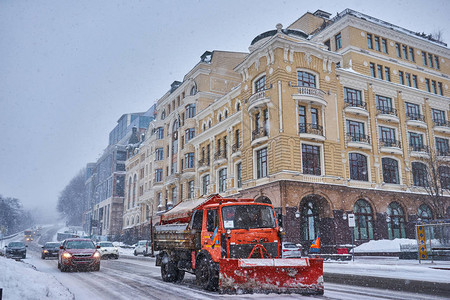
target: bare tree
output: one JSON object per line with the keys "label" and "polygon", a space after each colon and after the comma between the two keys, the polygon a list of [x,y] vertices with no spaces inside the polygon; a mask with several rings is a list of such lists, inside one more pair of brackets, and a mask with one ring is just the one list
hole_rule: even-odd
{"label": "bare tree", "polygon": [[426,191],[428,196],[417,200],[423,201],[432,208],[436,215],[436,218],[440,219],[445,217],[447,208],[450,202],[450,198],[449,194],[450,190],[450,163],[449,156],[450,154],[448,150],[444,153],[438,150],[430,150],[427,155],[423,155],[419,160],[424,164],[426,172],[423,184],[417,184],[415,181],[415,185],[421,185]]}
{"label": "bare tree", "polygon": [[432,38],[437,41],[440,42],[444,42],[443,39],[443,30],[441,29],[436,30],[432,35]]}
{"label": "bare tree", "polygon": [[81,170],[70,182],[64,189],[61,193],[58,199],[57,209],[65,218],[69,225],[81,225],[83,211],[85,198],[85,182],[84,178],[85,170]]}

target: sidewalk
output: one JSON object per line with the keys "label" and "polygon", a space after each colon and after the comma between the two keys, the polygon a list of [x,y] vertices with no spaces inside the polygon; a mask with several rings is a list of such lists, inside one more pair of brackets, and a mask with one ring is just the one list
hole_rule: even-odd
{"label": "sidewalk", "polygon": [[402,291],[421,291],[419,292],[435,295],[446,296],[450,295],[450,261],[422,261],[420,264],[418,260],[401,260],[396,257],[360,257],[356,256],[354,261],[328,261],[324,262],[324,281],[343,284],[356,285],[371,287],[391,289]]}

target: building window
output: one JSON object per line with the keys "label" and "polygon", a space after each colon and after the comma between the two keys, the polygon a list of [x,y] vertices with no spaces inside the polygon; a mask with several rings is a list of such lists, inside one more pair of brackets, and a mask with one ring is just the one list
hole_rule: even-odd
{"label": "building window", "polygon": [[307,241],[314,241],[319,235],[319,210],[315,200],[308,200],[303,203],[301,207],[301,215],[302,219],[301,221],[302,225],[301,227],[303,231],[303,239]]}
{"label": "building window", "polygon": [[433,93],[436,94],[437,94],[437,88],[436,81],[434,80],[432,80],[432,85]]}
{"label": "building window", "polygon": [[369,49],[373,49],[373,43],[372,34],[367,34],[367,38],[368,46]]}
{"label": "building window", "polygon": [[413,81],[413,87],[417,89],[418,88],[417,75],[412,75]]}
{"label": "building window", "polygon": [[437,126],[441,126],[446,124],[445,112],[441,110],[433,109],[432,110],[432,117],[433,121]]}
{"label": "building window", "polygon": [[340,33],[335,36],[336,50],[338,50],[342,48],[342,46],[341,33]]}
{"label": "building window", "polygon": [[256,153],[256,168],[257,166],[256,173],[256,177],[257,179],[265,177],[269,176],[268,175],[268,153],[267,148],[262,148],[264,149],[257,150]]}
{"label": "building window", "polygon": [[421,120],[420,108],[421,107],[417,104],[412,103],[406,102],[405,103],[406,116],[411,120]]}
{"label": "building window", "polygon": [[219,192],[225,192],[226,190],[226,186],[227,172],[227,168],[222,168],[224,169],[219,170],[218,176],[218,180]]}
{"label": "building window", "polygon": [[376,78],[375,65],[374,63],[370,63],[370,68],[371,76],[374,78]]}
{"label": "building window", "polygon": [[424,151],[425,147],[424,146],[423,139],[423,135],[420,133],[413,132],[409,132],[409,145],[411,150],[414,151]]}
{"label": "building window", "polygon": [[384,53],[388,54],[387,41],[386,39],[382,38],[382,48]]}
{"label": "building window", "polygon": [[298,114],[299,120],[299,129],[300,133],[305,133],[306,131],[306,107],[304,106],[299,105],[298,110],[299,108],[299,116]]}
{"label": "building window", "polygon": [[438,169],[439,176],[441,188],[447,190],[449,190],[450,188],[450,167],[446,166],[439,166]]}
{"label": "building window", "polygon": [[427,66],[427,57],[425,52],[422,52],[422,58],[424,67],[425,66]]}
{"label": "building window", "polygon": [[414,49],[410,47],[409,50],[409,57],[410,61],[414,62],[415,60],[414,53]]}
{"label": "building window", "polygon": [[401,58],[401,53],[400,44],[398,43],[395,44],[396,48],[396,51],[397,57]]}
{"label": "building window", "polygon": [[407,86],[411,87],[411,77],[410,73],[405,73],[406,83]]}
{"label": "building window", "polygon": [[431,221],[433,218],[433,214],[431,209],[428,205],[424,204],[423,204],[419,206],[418,211],[418,217],[423,221]]}
{"label": "building window", "polygon": [[163,155],[163,148],[156,148],[156,152],[155,159],[156,160],[158,161],[163,160],[164,156]]}
{"label": "building window", "polygon": [[383,181],[384,183],[395,184],[399,184],[399,174],[398,161],[394,159],[390,158],[382,158]]}
{"label": "building window", "polygon": [[364,123],[352,120],[348,120],[346,121],[347,125],[347,136],[352,140],[350,141],[365,142],[367,141],[366,135],[365,137]]}
{"label": "building window", "polygon": [[354,234],[355,240],[373,240],[373,216],[371,207],[369,203],[363,199],[359,199],[354,205],[353,210],[355,217],[355,223]]}
{"label": "building window", "polygon": [[392,105],[392,99],[388,97],[377,95],[376,94],[377,106],[377,110],[384,114],[390,114],[394,112]]}
{"label": "building window", "polygon": [[438,56],[434,56],[435,60],[435,65],[436,69],[440,70],[438,69],[440,69],[439,61],[439,57]]}
{"label": "building window", "polygon": [[155,182],[162,182],[163,178],[163,169],[156,169],[155,172]]}
{"label": "building window", "polygon": [[210,179],[210,175],[208,174],[202,177],[202,194],[204,195],[208,195],[209,193]]}
{"label": "building window", "polygon": [[367,157],[361,154],[357,153],[351,153],[349,154],[350,174],[350,179],[354,180],[367,181],[368,181],[368,174]]}
{"label": "building window", "polygon": [[391,81],[390,74],[390,68],[388,67],[383,68],[385,69],[385,80],[387,81]]}
{"label": "building window", "polygon": [[241,188],[242,186],[242,164],[240,163],[239,162],[236,166],[236,184],[238,188]]}
{"label": "building window", "polygon": [[431,92],[430,79],[425,79],[426,86],[427,92]]}
{"label": "building window", "polygon": [[254,85],[255,93],[256,93],[267,90],[266,89],[266,77],[265,75],[259,78],[259,79],[255,81]]}
{"label": "building window", "polygon": [[377,36],[374,37],[375,46],[375,50],[377,51],[381,51],[380,46],[380,38]]}
{"label": "building window", "polygon": [[381,65],[377,65],[378,77],[379,79],[383,80],[383,66]]}
{"label": "building window", "polygon": [[312,74],[304,71],[298,71],[297,74],[297,78],[298,82],[297,83],[299,87],[311,87],[315,88],[316,86],[316,80],[315,75]]}
{"label": "building window", "polygon": [[358,107],[363,105],[363,103],[361,95],[361,91],[349,88],[344,87],[345,101],[347,103],[351,105],[352,106],[358,106]]}
{"label": "building window", "polygon": [[428,187],[428,174],[426,165],[420,162],[412,162],[411,167],[412,165],[413,181],[414,186]]}
{"label": "building window", "polygon": [[196,108],[195,104],[188,104],[186,107],[186,118],[194,118],[195,116],[195,108]]}
{"label": "building window", "polygon": [[193,199],[194,197],[194,180],[188,182],[188,199]]}
{"label": "building window", "polygon": [[396,238],[406,238],[405,227],[405,223],[404,212],[400,205],[396,202],[393,202],[389,204],[387,211],[387,215],[388,233],[389,239],[392,240]]}
{"label": "building window", "polygon": [[164,128],[162,127],[158,127],[157,130],[157,139],[164,139]]}
{"label": "building window", "polygon": [[439,95],[443,96],[443,91],[442,84],[440,81],[438,84]]}
{"label": "building window", "polygon": [[172,199],[172,204],[174,204],[178,203],[177,198],[178,200],[177,195],[177,187],[173,187],[171,191],[172,192],[172,196],[171,201]]}
{"label": "building window", "polygon": [[434,66],[433,60],[433,56],[432,54],[428,54],[428,62],[430,67],[433,68]]}
{"label": "building window", "polygon": [[407,47],[406,45],[402,45],[403,54],[403,58],[407,60],[408,60],[408,52]]}
{"label": "building window", "polygon": [[399,71],[399,80],[400,84],[404,85],[405,84],[404,79],[404,75],[403,71]]}
{"label": "building window", "polygon": [[449,140],[445,138],[436,137],[435,140],[437,154],[440,156],[450,156],[449,145]]}
{"label": "building window", "polygon": [[189,153],[186,153],[185,156],[185,168],[187,169],[196,167],[195,166],[195,156],[193,152]]}
{"label": "building window", "polygon": [[191,139],[195,137],[195,128],[189,128],[185,130],[185,142],[188,143]]}
{"label": "building window", "polygon": [[320,146],[309,145],[307,144],[302,144],[302,160],[303,172],[304,174],[308,174],[320,176],[321,174]]}
{"label": "building window", "polygon": [[311,125],[313,129],[318,129],[318,110],[316,108],[312,108],[310,109],[311,117]]}

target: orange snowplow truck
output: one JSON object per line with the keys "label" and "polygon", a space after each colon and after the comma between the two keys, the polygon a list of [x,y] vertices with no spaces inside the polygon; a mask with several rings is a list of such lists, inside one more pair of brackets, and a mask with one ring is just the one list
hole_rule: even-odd
{"label": "orange snowplow truck", "polygon": [[160,225],[155,226],[153,239],[155,250],[159,251],[156,260],[156,265],[161,267],[161,278],[167,282],[181,282],[186,272],[195,274],[197,284],[206,290],[218,290],[222,293],[264,292],[314,294],[323,294],[323,260],[318,258],[281,258],[281,238],[282,230],[278,226],[273,206],[269,204],[255,203],[253,199],[241,199],[223,198],[217,195],[211,197],[182,202],[161,216]]}

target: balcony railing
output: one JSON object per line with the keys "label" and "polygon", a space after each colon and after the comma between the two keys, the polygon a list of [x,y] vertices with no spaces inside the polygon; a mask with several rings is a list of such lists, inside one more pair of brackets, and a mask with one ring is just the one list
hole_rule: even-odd
{"label": "balcony railing", "polygon": [[301,95],[308,95],[324,98],[325,92],[319,89],[311,87],[304,87],[298,86],[298,93]]}
{"label": "balcony railing", "polygon": [[377,109],[377,114],[380,115],[378,114],[390,115],[397,116],[397,110],[391,107],[382,106],[378,106]]}
{"label": "balcony railing", "polygon": [[379,142],[381,147],[388,147],[401,148],[401,142],[395,139],[380,139]]}
{"label": "balcony railing", "polygon": [[366,103],[362,101],[358,101],[345,99],[345,107],[357,107],[362,109],[367,110],[367,103]]}
{"label": "balcony railing", "polygon": [[418,114],[420,113],[407,113],[406,116],[408,120],[420,121],[425,122],[425,118],[424,115]]}
{"label": "balcony railing", "polygon": [[198,166],[199,168],[207,166],[210,166],[210,160],[208,159],[202,158],[204,159],[199,160],[198,162]]}
{"label": "balcony railing", "polygon": [[299,123],[299,133],[305,133],[323,136],[323,128],[321,125],[308,123]]}
{"label": "balcony railing", "polygon": [[347,133],[347,141],[354,142],[360,142],[370,144],[370,136],[364,134],[358,133]]}
{"label": "balcony railing", "polygon": [[411,144],[409,145],[409,149],[410,151],[419,152],[424,152],[429,153],[430,150],[428,146],[419,144]]}
{"label": "balcony railing", "polygon": [[227,156],[226,151],[220,150],[218,150],[214,155],[214,160],[226,159]]}
{"label": "balcony railing", "polygon": [[252,141],[257,139],[263,137],[267,136],[267,130],[264,128],[260,128],[255,130],[252,132]]}
{"label": "balcony railing", "polygon": [[437,149],[436,151],[438,156],[446,156],[444,157],[450,156],[450,149]]}
{"label": "balcony railing", "polygon": [[241,144],[237,143],[236,143],[232,145],[232,153],[235,153],[239,151],[241,146]]}
{"label": "balcony railing", "polygon": [[437,120],[433,120],[434,127],[435,126],[439,126],[446,127],[450,128],[450,122],[446,120],[445,120],[435,119]]}
{"label": "balcony railing", "polygon": [[248,101],[249,107],[252,107],[254,103],[255,104],[261,100],[268,99],[269,99],[269,97],[266,92],[266,91],[270,90],[271,86],[272,85],[270,85],[263,90],[255,93],[249,97]]}

